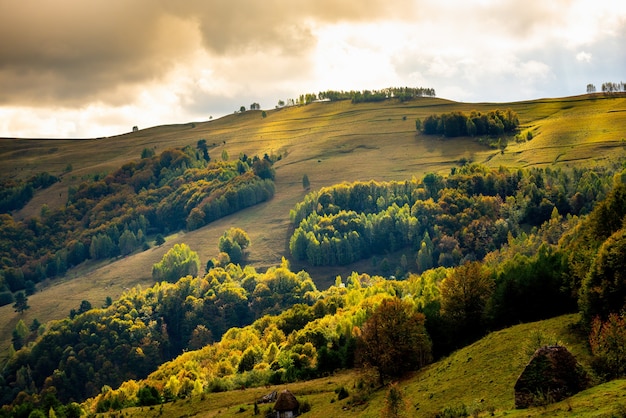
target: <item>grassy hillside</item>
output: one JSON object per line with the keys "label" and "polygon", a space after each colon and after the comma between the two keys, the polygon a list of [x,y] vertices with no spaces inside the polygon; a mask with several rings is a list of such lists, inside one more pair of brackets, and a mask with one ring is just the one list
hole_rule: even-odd
{"label": "grassy hillside", "polygon": [[[164,245],[108,263],[89,262],[69,272],[67,279],[44,283],[39,292],[29,298],[31,308],[19,317],[10,306],[0,307],[0,352],[5,352],[16,324],[21,317],[28,324],[35,318],[42,322],[64,317],[84,299],[98,307],[108,295],[115,298],[131,286],[152,284],[151,267],[176,243],[185,242],[199,254],[203,263],[217,254],[217,238],[229,227],[235,225],[246,230],[251,238],[249,262],[260,269],[279,263],[281,257],[287,255],[289,211],[305,194],[301,184],[302,175],[307,174],[314,189],[344,181],[404,179],[430,172],[447,173],[463,159],[488,165],[562,167],[606,164],[625,155],[623,139],[626,135],[626,97],[607,98],[598,95],[502,104],[487,103],[471,104],[428,98],[402,103],[392,100],[354,105],[348,102],[324,103],[268,111],[265,119],[258,110],[232,115],[213,121],[154,127],[114,137],[82,140],[46,140],[0,139],[0,158],[3,162],[3,175],[23,178],[43,171],[62,176],[62,181],[45,190],[38,192],[29,204],[14,216],[19,219],[38,214],[44,202],[51,207],[64,206],[69,186],[78,184],[92,174],[112,171],[129,160],[138,159],[143,148],[152,148],[159,152],[167,148],[195,145],[198,140],[206,139],[212,159],[220,158],[223,148],[232,156],[244,153],[251,155],[275,154],[284,156],[276,165],[276,194],[272,200],[229,216],[193,232],[181,232],[168,237]],[[531,130],[533,138],[530,142],[509,144],[504,153],[478,144],[468,138],[444,139],[416,134],[414,120],[435,113],[478,110],[484,111],[508,107],[519,113],[523,133]],[[334,275],[367,268],[369,263],[337,269],[312,269],[310,273],[321,289],[334,281]]]}
{"label": "grassy hillside", "polygon": [[[482,339],[423,369],[412,376],[398,383],[406,403],[409,416],[432,416],[447,409],[465,410],[470,414],[476,413],[482,416],[547,416],[610,416],[626,409],[626,381],[620,380],[598,386],[578,394],[568,400],[545,407],[514,411],[514,398],[513,387],[528,359],[523,349],[535,333],[540,333],[564,344],[583,365],[587,365],[588,357],[585,340],[576,333],[577,315],[568,315],[548,320],[520,325],[493,333]],[[313,418],[350,416],[369,417],[379,417],[384,406],[386,389],[375,390],[363,403],[354,404],[354,396],[359,394],[354,385],[362,377],[356,372],[343,372],[333,376],[316,380],[272,387],[251,389],[206,395],[204,399],[195,398],[155,407],[133,408],[122,411],[127,416],[167,416],[238,417],[253,416],[253,401],[274,390],[290,389],[301,401],[307,401],[312,409],[305,416]],[[351,396],[339,401],[335,390],[343,386]],[[270,406],[260,405],[261,412],[265,411]]]}

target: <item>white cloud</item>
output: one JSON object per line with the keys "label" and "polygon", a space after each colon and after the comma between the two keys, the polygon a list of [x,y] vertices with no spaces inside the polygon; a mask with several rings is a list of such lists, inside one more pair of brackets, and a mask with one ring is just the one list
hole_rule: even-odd
{"label": "white cloud", "polygon": [[592,58],[592,54],[584,51],[582,51],[576,54],[576,60],[580,62],[589,63],[591,62]]}

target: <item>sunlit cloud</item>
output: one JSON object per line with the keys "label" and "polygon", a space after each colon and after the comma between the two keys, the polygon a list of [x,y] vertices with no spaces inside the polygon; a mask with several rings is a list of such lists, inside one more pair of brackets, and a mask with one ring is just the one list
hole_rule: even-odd
{"label": "sunlit cloud", "polygon": [[134,125],[146,126],[202,120],[227,114],[256,101],[264,108],[273,108],[279,99],[297,98],[300,94],[325,90],[375,89],[393,86],[433,87],[441,98],[468,101],[507,101],[581,94],[588,82],[620,81],[626,69],[626,54],[622,48],[626,37],[626,2],[585,0],[527,1],[521,7],[519,1],[471,0],[460,2],[453,0],[320,0],[313,2],[237,0],[190,1],[110,0],[41,2],[36,8],[28,2],[0,0],[0,38],[12,41],[0,43],[0,136],[94,137],[126,132]]}

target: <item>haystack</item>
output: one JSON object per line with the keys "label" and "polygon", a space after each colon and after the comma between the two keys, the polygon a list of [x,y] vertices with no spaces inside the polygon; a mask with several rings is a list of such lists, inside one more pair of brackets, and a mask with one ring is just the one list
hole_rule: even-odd
{"label": "haystack", "polygon": [[277,414],[277,418],[289,418],[297,416],[299,412],[299,403],[295,396],[288,390],[283,390],[285,391],[280,392],[274,406],[274,410]]}
{"label": "haystack", "polygon": [[588,381],[588,377],[573,355],[564,347],[558,346],[545,346],[537,350],[515,384],[515,408],[527,408],[533,406],[538,406],[562,400],[586,388]]}

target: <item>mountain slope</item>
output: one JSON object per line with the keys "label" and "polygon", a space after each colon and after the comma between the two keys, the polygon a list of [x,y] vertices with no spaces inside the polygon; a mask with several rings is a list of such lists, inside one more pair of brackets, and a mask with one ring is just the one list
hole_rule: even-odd
{"label": "mountain slope", "polygon": [[[547,320],[519,325],[492,333],[473,344],[464,348],[397,383],[406,403],[408,416],[432,416],[445,410],[463,410],[483,416],[552,416],[598,416],[615,414],[626,406],[626,381],[618,380],[588,389],[567,400],[546,407],[514,410],[514,399],[513,386],[529,358],[524,352],[524,347],[532,344],[533,336],[542,335],[552,342],[558,341],[566,346],[584,366],[588,365],[589,357],[585,341],[576,330],[579,315],[567,315]],[[355,388],[362,375],[354,371],[345,371],[330,377],[285,385],[209,394],[202,398],[193,398],[150,408],[130,408],[123,411],[126,416],[181,416],[222,417],[253,416],[253,401],[274,390],[289,389],[302,401],[308,401],[312,410],[305,415],[312,418],[351,416],[368,417],[379,417],[385,403],[386,388],[377,390],[365,397]],[[343,386],[350,393],[348,398],[338,400],[336,390]],[[271,405],[259,405],[262,413]],[[355,397],[359,397],[362,402],[355,402]]]}
{"label": "mountain slope", "polygon": [[[130,160],[137,159],[144,148],[163,149],[195,144],[199,139],[206,139],[211,157],[217,160],[225,149],[232,157],[244,153],[251,155],[268,153],[283,156],[276,164],[276,194],[272,200],[219,220],[197,231],[173,234],[164,245],[111,262],[103,263],[88,262],[69,272],[67,280],[54,280],[28,299],[32,308],[19,317],[9,305],[0,308],[0,350],[6,350],[12,331],[20,318],[28,324],[35,318],[42,322],[63,317],[82,300],[88,300],[95,306],[100,306],[108,295],[115,299],[126,289],[139,284],[152,285],[151,268],[175,243],[185,242],[198,252],[203,263],[217,254],[217,239],[229,227],[235,225],[246,230],[252,239],[249,262],[258,268],[276,265],[286,253],[289,224],[288,212],[305,194],[300,179],[307,173],[313,189],[344,181],[365,180],[399,180],[433,171],[446,174],[463,159],[488,165],[565,167],[605,164],[625,155],[622,139],[626,136],[626,98],[622,96],[607,98],[597,95],[501,104],[487,103],[474,104],[458,103],[436,98],[425,98],[403,103],[394,100],[354,105],[348,102],[324,103],[268,111],[265,119],[258,110],[232,115],[213,121],[155,127],[115,137],[86,140],[42,140],[0,139],[0,156],[7,176],[25,177],[44,170],[59,175],[71,165],[71,171],[62,175],[62,181],[37,194],[29,204],[14,216],[19,219],[38,214],[44,202],[51,207],[64,205],[68,187],[78,184],[93,173],[110,172]],[[483,111],[509,107],[519,113],[523,133],[531,130],[533,138],[530,142],[509,144],[504,153],[478,144],[469,138],[444,139],[416,134],[414,120],[435,113],[478,110]],[[345,269],[318,269],[310,272],[322,289],[333,281],[336,274],[363,269],[348,265]]]}

